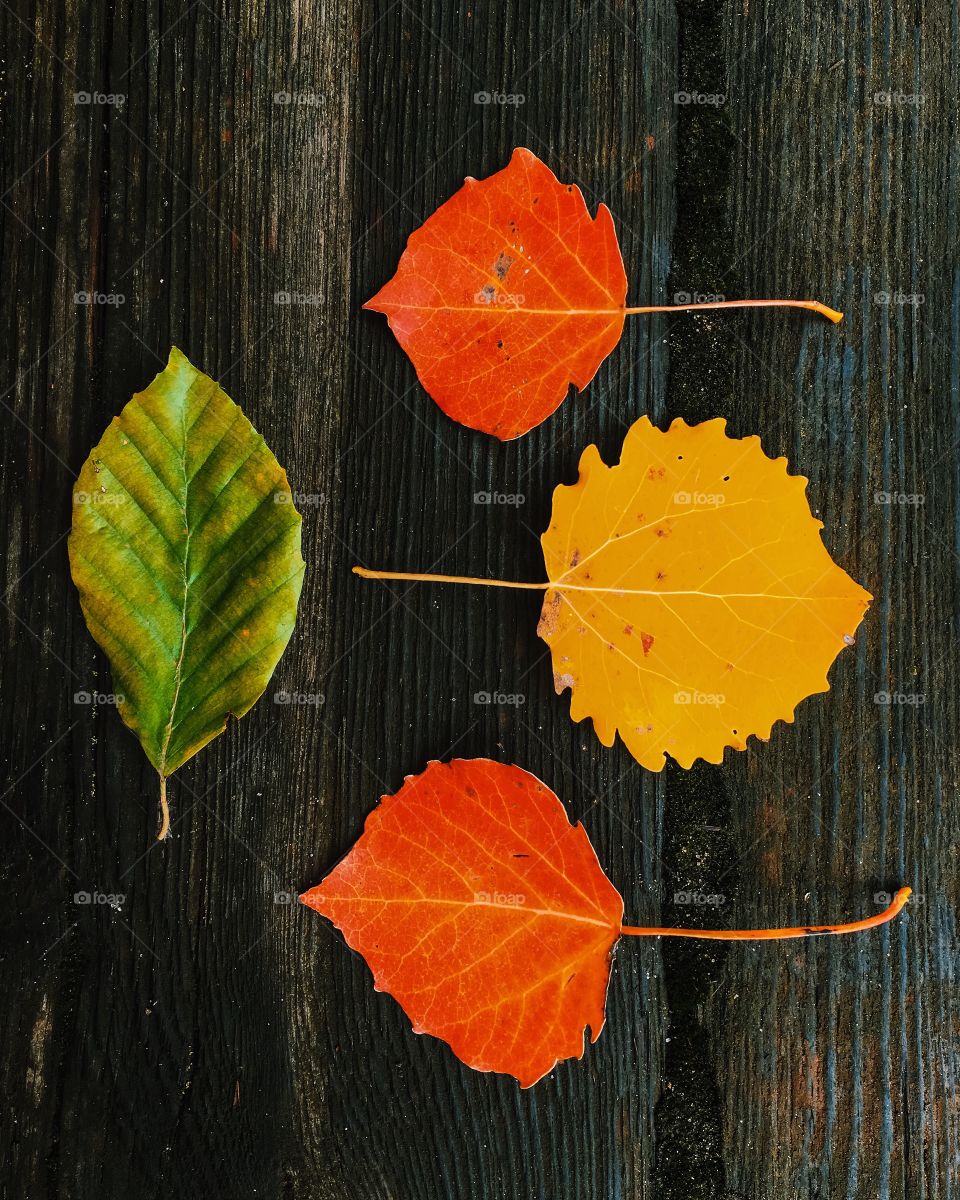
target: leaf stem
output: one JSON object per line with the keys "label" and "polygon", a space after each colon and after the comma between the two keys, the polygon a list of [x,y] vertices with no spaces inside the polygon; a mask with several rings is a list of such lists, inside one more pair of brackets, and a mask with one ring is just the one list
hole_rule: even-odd
{"label": "leaf stem", "polygon": [[161,820],[157,840],[162,841],[166,839],[169,835],[170,825],[170,816],[167,798],[166,786],[167,780],[165,776],[160,774],[160,791],[159,795]]}
{"label": "leaf stem", "polygon": [[818,301],[806,300],[758,300],[745,300],[723,301],[677,305],[629,307],[624,310],[626,315],[687,311],[697,311],[715,309],[773,307],[795,307],[818,313],[838,324],[843,318],[843,313],[829,307]]}
{"label": "leaf stem", "polygon": [[621,926],[621,935],[636,936],[667,936],[734,941],[777,940],[823,935],[846,934],[864,931],[884,924],[892,920],[904,908],[912,888],[904,887],[897,891],[891,903],[883,912],[861,920],[844,924],[773,929],[737,930],[703,930],[693,929]]}
{"label": "leaf stem", "polygon": [[528,590],[544,590],[554,586],[550,581],[540,582],[523,582],[454,575],[385,571],[373,570],[359,566],[353,566],[353,573],[367,579],[395,580],[417,582],[429,582],[455,584],[462,584]]}

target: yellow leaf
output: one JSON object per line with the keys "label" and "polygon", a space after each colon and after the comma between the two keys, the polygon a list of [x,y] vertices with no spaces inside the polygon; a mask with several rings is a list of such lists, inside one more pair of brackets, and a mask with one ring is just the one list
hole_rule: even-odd
{"label": "yellow leaf", "polygon": [[752,734],[767,739],[775,720],[793,721],[794,707],[807,696],[828,690],[827,672],[840,650],[850,643],[872,597],[831,560],[805,497],[806,478],[789,475],[786,460],[767,458],[757,437],[730,439],[720,418],[690,427],[679,419],[664,433],[643,417],[627,432],[619,465],[607,467],[593,444],[582,454],[578,483],[555,489],[552,521],[541,539],[549,582],[538,630],[551,649],[556,692],[571,688],[571,719],[592,718],[599,740],[609,747],[618,732],[632,755],[646,768],[660,771],[668,754],[685,768],[699,758],[720,763],[727,745],[741,751]]}

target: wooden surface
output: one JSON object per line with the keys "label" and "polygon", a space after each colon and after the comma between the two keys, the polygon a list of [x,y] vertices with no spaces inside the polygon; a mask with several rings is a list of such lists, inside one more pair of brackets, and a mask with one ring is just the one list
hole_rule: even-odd
{"label": "wooden surface", "polygon": [[[0,1005],[0,1193],[5,1197],[166,1197],[789,1200],[794,1197],[944,1200],[960,1195],[956,652],[960,523],[960,270],[958,266],[958,17],[952,5],[620,2],[480,3],[338,0],[239,3],[1,2],[4,648],[2,660],[3,984]],[[723,416],[805,474],[832,553],[876,598],[855,649],[840,657],[829,694],[803,703],[796,722],[722,765],[653,776],[573,723],[553,688],[533,594],[361,583],[350,564],[537,578],[552,486],[569,481],[589,440],[613,460],[627,425],[640,416]],[[420,1037],[321,918],[283,900],[316,881],[356,838],[376,798],[434,757],[498,756],[542,775],[583,823],[637,923],[791,924],[868,915],[876,894],[906,881],[922,895],[903,921],[860,938],[730,948],[633,941],[618,951],[602,1040],[531,1090],[463,1068],[439,1042]],[[109,419],[158,371],[172,341],[224,385],[266,437],[302,498],[307,576],[298,629],[265,699],[173,780],[174,840],[154,847],[156,777],[110,706],[76,704],[75,692],[110,692],[110,673],[84,627],[65,559],[73,477]],[[526,438],[505,446],[451,424],[424,394],[382,319],[358,307],[391,273],[408,235],[464,178],[500,168],[521,143],[615,214],[635,303],[661,302],[677,291],[816,297],[847,311],[841,327],[788,314],[630,320],[624,339],[587,390]],[[707,912],[672,903],[678,889],[724,894]],[[525,694],[518,709],[474,704],[479,690]],[[476,505],[481,490],[524,494],[522,508]],[[279,689],[324,695],[324,705],[276,705]],[[73,103],[76,91],[124,94],[123,106]],[[523,94],[523,104],[475,103],[476,92]],[[125,297],[121,304],[77,305],[80,291]],[[118,905],[76,903],[81,892],[121,895]],[[676,92],[723,97],[722,103],[676,103]]]}

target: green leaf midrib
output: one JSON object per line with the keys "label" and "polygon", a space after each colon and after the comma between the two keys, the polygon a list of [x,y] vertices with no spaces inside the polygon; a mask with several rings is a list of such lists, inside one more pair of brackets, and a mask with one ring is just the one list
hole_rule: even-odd
{"label": "green leaf midrib", "polygon": [[[183,584],[183,596],[181,610],[181,641],[179,655],[175,667],[173,693],[161,755],[160,775],[165,775],[170,741],[175,725],[175,719],[182,681],[182,669],[188,640],[187,613],[189,598],[189,560],[191,537],[189,514],[189,489],[191,481],[187,474],[187,451],[186,400],[196,383],[191,383],[180,398],[181,438],[179,457],[183,479],[183,493],[180,503],[185,533],[181,569]],[[148,412],[148,418],[155,424],[152,415]],[[201,409],[201,414],[205,408],[205,403]],[[159,431],[166,437],[164,430]],[[172,447],[177,454],[178,448]],[[213,383],[211,391],[216,389]]]}

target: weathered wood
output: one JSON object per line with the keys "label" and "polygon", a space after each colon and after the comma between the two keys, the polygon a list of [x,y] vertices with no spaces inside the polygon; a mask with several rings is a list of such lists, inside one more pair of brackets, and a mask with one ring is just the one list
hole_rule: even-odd
{"label": "weathered wood", "polygon": [[728,220],[739,244],[736,267],[751,295],[770,287],[823,292],[849,314],[835,336],[809,323],[786,325],[771,339],[766,322],[749,323],[733,354],[734,425],[758,430],[804,474],[829,547],[876,596],[853,660],[834,670],[832,693],[800,708],[797,723],[726,773],[733,843],[741,849],[739,910],[777,921],[862,908],[864,896],[907,882],[921,894],[907,919],[868,939],[819,941],[798,954],[767,955],[749,946],[732,951],[708,1013],[721,1092],[728,1185],[734,1194],[908,1197],[912,1200],[955,1195],[960,1182],[960,1118],[956,1089],[960,1052],[957,997],[957,701],[957,321],[957,14],[953,6],[881,4],[830,9],[804,4],[789,12],[765,3],[731,20],[725,44],[734,143]]}
{"label": "weathered wood", "polygon": [[[68,4],[63,12],[15,0],[0,7],[5,43],[0,328],[7,355],[0,513],[5,540],[2,685],[5,981],[0,1006],[0,1195],[559,1198],[880,1197],[945,1200],[960,1189],[958,1118],[956,645],[960,302],[957,274],[957,19],[949,5],[741,6],[698,2],[449,5],[337,0],[308,4]],[[719,767],[653,776],[570,721],[536,634],[536,595],[360,582],[352,563],[536,578],[553,485],[572,480],[587,441],[615,459],[625,428],[641,415],[727,418],[805,475],[831,551],[877,597],[857,646],[834,668],[832,692],[801,705],[796,723]],[[635,942],[618,951],[602,1041],[531,1090],[470,1071],[409,1023],[324,921],[284,900],[320,877],[356,838],[375,799],[434,757],[500,756],[542,775],[583,823],[637,922],[773,924],[862,915],[873,894],[907,881],[925,896],[897,926],[863,938],[728,949]],[[266,437],[300,496],[308,572],[298,629],[266,698],[171,781],[175,840],[154,848],[155,777],[110,706],[74,704],[74,692],[110,692],[109,670],[83,626],[64,552],[73,476],[112,415],[158,370],[172,341],[221,381]],[[847,310],[843,326],[773,313],[677,320],[634,318],[592,386],[525,439],[505,445],[453,425],[424,394],[383,320],[359,306],[392,272],[409,232],[463,181],[496,170],[523,143],[615,213],[635,303],[662,301],[674,291],[813,296]],[[722,907],[692,914],[671,897],[688,888],[726,895]],[[475,692],[523,693],[519,707],[476,705]],[[80,91],[125,94],[123,106],[73,104]],[[478,505],[477,492],[523,494],[520,507]],[[123,895],[121,907],[74,903],[82,891]],[[79,290],[124,296],[123,304],[75,305]],[[324,702],[278,706],[278,690],[324,697]],[[923,304],[874,302],[878,292],[924,295]],[[675,92],[723,95],[723,102],[676,104]],[[477,92],[523,96],[522,103],[478,103]],[[877,492],[923,497],[923,503],[876,503]],[[878,691],[924,702],[874,703]]]}

